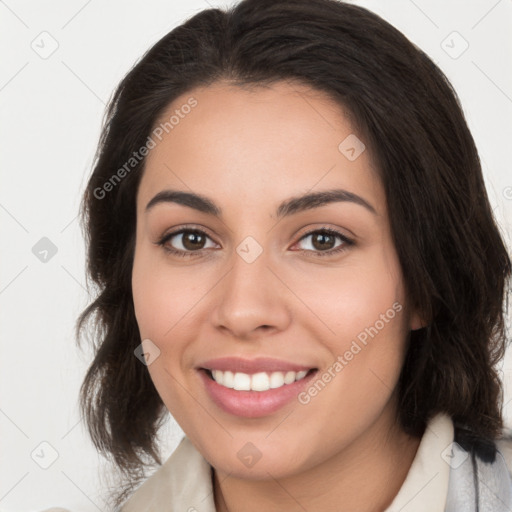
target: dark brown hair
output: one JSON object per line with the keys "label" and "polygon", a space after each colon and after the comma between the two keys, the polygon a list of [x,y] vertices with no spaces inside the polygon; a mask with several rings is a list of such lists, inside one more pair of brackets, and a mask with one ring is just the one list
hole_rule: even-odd
{"label": "dark brown hair", "polygon": [[331,0],[245,0],[229,10],[208,9],[199,13],[158,41],[122,80],[109,105],[94,166],[83,200],[82,213],[88,248],[88,275],[99,295],[80,316],[77,326],[78,335],[86,323],[93,323],[95,356],[81,389],[81,403],[94,444],[132,478],[142,475],[141,469],[152,460],[159,463],[156,434],[166,411],[145,367],[133,354],[141,341],[133,307],[131,281],[136,219],[136,194],[144,166],[144,158],[106,192],[104,185],[145,144],[156,122],[174,99],[196,87],[226,79],[239,86],[255,87],[285,80],[323,91],[346,110],[375,162],[386,193],[391,228],[411,307],[417,307],[429,321],[427,327],[412,332],[399,384],[399,422],[407,432],[420,436],[429,418],[441,410],[477,434],[492,439],[499,437],[502,426],[502,389],[495,367],[505,351],[504,301],[512,265],[494,219],[484,185],[479,158],[456,95],[445,75],[425,54],[383,19],[363,8]]}

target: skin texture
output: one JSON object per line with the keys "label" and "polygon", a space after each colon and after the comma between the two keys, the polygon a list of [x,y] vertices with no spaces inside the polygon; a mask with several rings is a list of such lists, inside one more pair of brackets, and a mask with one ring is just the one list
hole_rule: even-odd
{"label": "skin texture", "polygon": [[[269,87],[241,88],[223,82],[188,92],[171,104],[163,119],[193,96],[198,104],[149,153],[137,197],[137,231],[132,281],[135,310],[142,339],[150,339],[161,352],[148,369],[161,398],[186,434],[215,469],[215,499],[218,510],[338,510],[378,511],[389,505],[403,483],[420,441],[405,434],[396,423],[396,386],[404,357],[409,330],[422,327],[420,315],[409,310],[399,264],[392,241],[384,192],[367,150],[351,162],[337,147],[353,130],[341,107],[321,93],[297,84],[280,82]],[[294,400],[273,414],[259,418],[241,418],[223,411],[209,399],[196,369],[198,363],[217,356],[270,357],[318,368],[320,375],[350,348],[352,341],[398,302],[399,310],[307,405]],[[376,214],[353,202],[334,202],[277,220],[276,208],[282,201],[305,193],[342,188],[362,197],[374,207]],[[171,255],[156,243],[162,236],[184,226],[202,229],[208,235],[204,248],[187,258]],[[176,203],[159,203],[146,212],[146,204],[164,188],[207,195],[222,211],[221,219]],[[339,253],[321,256],[308,232],[326,227],[334,229],[356,242]],[[264,251],[250,264],[240,257],[235,248],[250,235]],[[248,441],[256,446],[262,457],[253,467],[245,467],[236,454]],[[180,234],[166,244],[184,250]],[[328,249],[343,242],[338,238]]]}

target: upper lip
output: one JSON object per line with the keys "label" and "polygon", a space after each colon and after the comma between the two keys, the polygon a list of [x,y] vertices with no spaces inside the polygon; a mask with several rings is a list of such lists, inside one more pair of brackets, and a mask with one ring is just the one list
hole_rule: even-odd
{"label": "upper lip", "polygon": [[298,364],[288,361],[271,358],[264,358],[246,359],[238,357],[222,357],[224,358],[210,359],[200,364],[199,368],[210,370],[232,371],[234,373],[238,372],[250,374],[261,372],[294,371],[296,372],[313,369],[315,367]]}

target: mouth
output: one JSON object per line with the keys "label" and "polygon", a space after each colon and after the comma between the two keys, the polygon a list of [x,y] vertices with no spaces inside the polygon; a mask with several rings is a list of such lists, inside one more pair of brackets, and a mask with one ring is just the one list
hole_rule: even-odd
{"label": "mouth", "polygon": [[259,418],[271,415],[286,406],[298,400],[298,396],[311,381],[318,371],[318,367],[310,367],[296,364],[281,360],[262,358],[251,360],[240,358],[222,358],[204,362],[196,368],[206,394],[215,406],[219,407],[224,413],[245,418]]}

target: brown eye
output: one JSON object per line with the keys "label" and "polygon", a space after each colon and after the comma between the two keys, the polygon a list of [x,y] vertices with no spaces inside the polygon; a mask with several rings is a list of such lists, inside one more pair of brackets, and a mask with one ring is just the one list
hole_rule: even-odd
{"label": "brown eye", "polygon": [[333,248],[336,242],[336,238],[332,235],[327,233],[319,232],[312,235],[312,244],[316,249],[321,250],[328,250]]}
{"label": "brown eye", "polygon": [[297,244],[302,251],[310,253],[316,256],[323,256],[334,255],[354,245],[356,243],[337,231],[329,229],[317,229],[319,230],[311,231],[302,237]]}
{"label": "brown eye", "polygon": [[198,253],[202,250],[208,248],[216,247],[216,245],[207,234],[200,230],[194,229],[182,229],[166,235],[158,242],[158,245],[163,246],[166,251],[170,253],[182,256],[192,255],[192,253]]}
{"label": "brown eye", "polygon": [[206,237],[202,234],[198,232],[185,232],[181,234],[182,238],[182,244],[186,250],[193,250],[202,249],[206,241]]}

